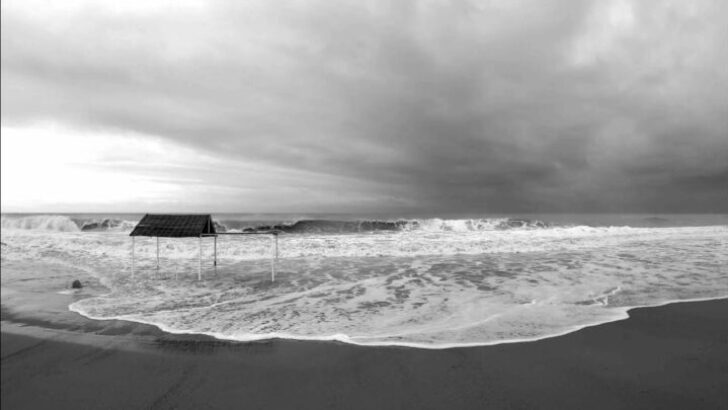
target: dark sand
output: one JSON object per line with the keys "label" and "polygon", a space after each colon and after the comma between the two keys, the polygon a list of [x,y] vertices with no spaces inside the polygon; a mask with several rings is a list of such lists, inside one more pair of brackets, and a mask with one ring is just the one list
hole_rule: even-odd
{"label": "dark sand", "polygon": [[381,409],[513,408],[593,409],[728,408],[728,300],[672,304],[661,307],[632,310],[630,319],[588,328],[560,337],[534,342],[483,347],[436,350],[361,347],[329,342],[302,342],[279,340],[254,343],[229,343],[205,337],[168,335],[152,327],[120,321],[91,321],[64,309],[72,296],[42,294],[3,294],[3,303],[13,310],[3,309],[2,334],[2,409],[83,408],[247,408],[342,408]]}

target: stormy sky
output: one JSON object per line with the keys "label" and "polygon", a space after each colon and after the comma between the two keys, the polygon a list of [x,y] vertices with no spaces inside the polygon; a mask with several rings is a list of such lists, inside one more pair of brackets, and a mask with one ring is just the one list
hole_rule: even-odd
{"label": "stormy sky", "polygon": [[535,212],[728,212],[728,1],[609,0],[373,1],[62,1],[3,0],[1,14],[2,212],[89,212],[93,211],[442,213]]}

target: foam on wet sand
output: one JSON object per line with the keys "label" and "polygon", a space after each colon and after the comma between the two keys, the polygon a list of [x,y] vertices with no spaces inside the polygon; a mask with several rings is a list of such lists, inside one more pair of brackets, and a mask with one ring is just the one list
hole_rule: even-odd
{"label": "foam on wet sand", "polygon": [[[151,326],[121,321],[93,321],[62,308],[74,295],[39,293],[33,298],[18,292],[3,297],[2,334],[2,408],[178,408],[384,408],[724,408],[728,403],[723,390],[728,383],[728,300],[680,303],[632,310],[629,319],[584,329],[567,335],[534,342],[481,347],[430,350],[395,347],[364,347],[338,343],[277,340],[262,342],[225,342],[202,336],[169,335]],[[45,305],[40,314],[14,309],[20,299],[31,305]]]}

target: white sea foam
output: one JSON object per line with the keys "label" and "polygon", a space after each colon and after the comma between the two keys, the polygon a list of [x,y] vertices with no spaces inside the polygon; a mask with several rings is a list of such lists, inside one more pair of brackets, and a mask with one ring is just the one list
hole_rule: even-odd
{"label": "white sea foam", "polygon": [[276,283],[269,280],[273,240],[268,236],[218,237],[218,269],[212,268],[212,239],[203,240],[204,280],[197,281],[198,239],[160,239],[161,269],[156,271],[156,239],[136,238],[137,269],[133,280],[130,274],[130,238],[123,232],[52,232],[18,229],[3,230],[3,259],[43,258],[85,269],[100,277],[110,289],[110,294],[77,302],[69,308],[95,319],[117,318],[153,324],[173,333],[201,333],[232,340],[256,340],[277,337],[311,340],[332,340],[365,345],[396,345],[435,348],[478,345],[539,339],[626,317],[630,307],[655,305],[671,301],[728,296],[728,226],[667,228],[593,227],[576,226],[541,229],[483,230],[409,230],[368,233],[279,235],[280,258]]}
{"label": "white sea foam", "polygon": [[90,231],[104,231],[111,230],[123,232],[128,232],[135,226],[136,222],[105,217],[88,218],[74,218],[64,215],[44,215],[10,216],[2,215],[0,223],[3,229],[14,230],[31,230],[50,231],[67,232]]}
{"label": "white sea foam", "polygon": [[76,232],[80,230],[79,228],[69,217],[61,215],[37,215],[35,216],[28,216],[20,218],[12,218],[4,216],[1,217],[1,222],[2,229],[16,229],[39,230],[45,230],[65,232]]}

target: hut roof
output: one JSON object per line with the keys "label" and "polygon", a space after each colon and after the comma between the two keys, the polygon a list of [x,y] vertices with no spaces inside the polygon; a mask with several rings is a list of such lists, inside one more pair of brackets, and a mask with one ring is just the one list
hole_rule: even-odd
{"label": "hut roof", "polygon": [[216,233],[213,221],[210,215],[202,215],[198,214],[190,215],[168,214],[146,214],[131,232],[130,236],[172,237],[198,237],[202,235],[215,235]]}

